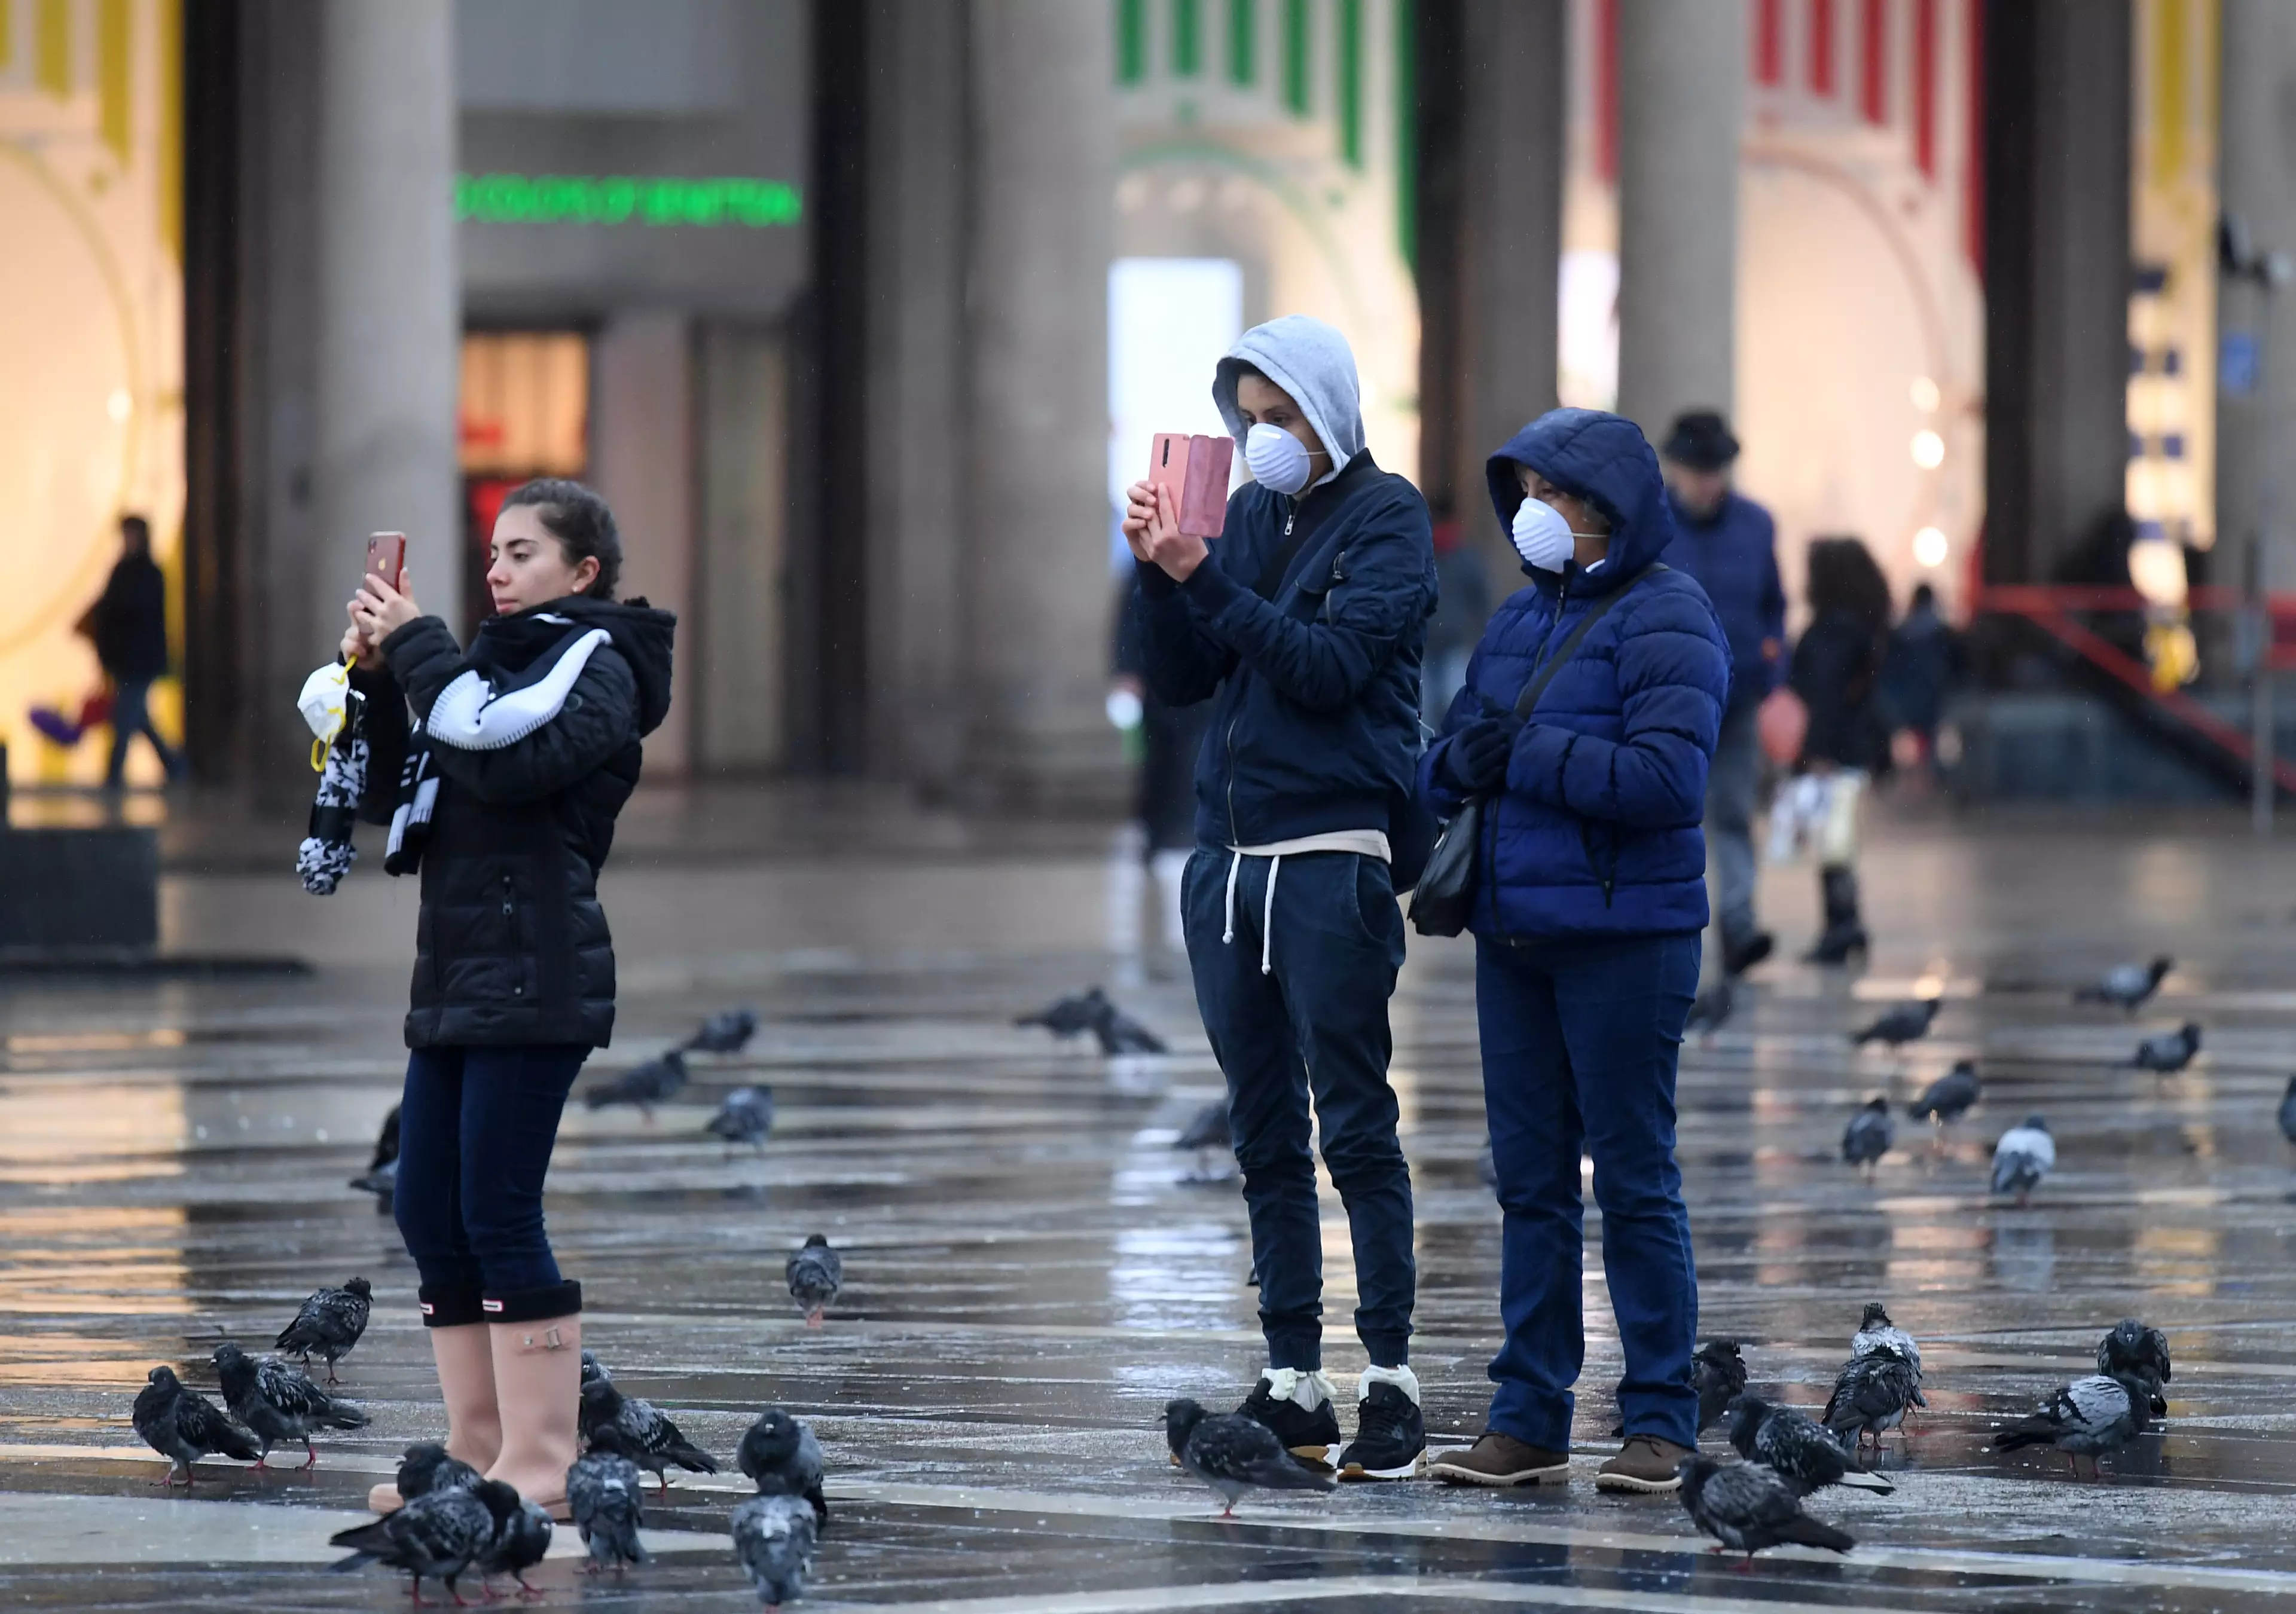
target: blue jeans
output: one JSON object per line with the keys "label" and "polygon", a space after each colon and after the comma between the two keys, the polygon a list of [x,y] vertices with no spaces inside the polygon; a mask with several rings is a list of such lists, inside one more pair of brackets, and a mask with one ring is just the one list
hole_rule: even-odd
{"label": "blue jeans", "polygon": [[149,719],[148,699],[152,680],[115,680],[111,730],[111,739],[106,777],[107,785],[116,788],[122,783],[129,741],[139,733],[151,743],[168,779],[177,777],[183,767],[181,757],[165,742]]}
{"label": "blue jeans", "polygon": [[1690,1375],[1697,1317],[1696,1277],[1675,1147],[1677,1060],[1699,971],[1700,939],[1692,934],[1508,946],[1478,938],[1477,999],[1487,1111],[1504,1224],[1501,1282],[1505,1343],[1488,1371],[1496,1386],[1488,1427],[1544,1449],[1568,1449],[1576,1383],[1583,1364],[1581,1152],[1593,1156],[1595,1196],[1602,1213],[1602,1256],[1626,1363],[1617,1397],[1627,1431],[1695,1446],[1696,1399]]}
{"label": "blue jeans", "polygon": [[1192,855],[1182,882],[1185,937],[1201,1015],[1225,1077],[1252,1237],[1261,1323],[1273,1367],[1320,1368],[1322,1249],[1316,1172],[1309,1147],[1311,1092],[1325,1162],[1349,1220],[1357,1285],[1357,1330],[1374,1365],[1406,1363],[1415,1286],[1411,1179],[1398,1138],[1398,1105],[1386,1077],[1391,1045],[1387,1007],[1405,952],[1403,922],[1384,863],[1351,853],[1307,853],[1281,859],[1269,934],[1262,930],[1272,859],[1243,857],[1234,889],[1233,939],[1226,942],[1230,852],[1201,847]]}
{"label": "blue jeans", "polygon": [[590,1048],[584,1044],[420,1048],[410,1053],[401,1108],[401,1151],[393,1200],[396,1220],[427,1291],[447,1292],[496,1300],[558,1286],[562,1281],[547,1241],[542,1206],[543,1186],[565,1101]]}

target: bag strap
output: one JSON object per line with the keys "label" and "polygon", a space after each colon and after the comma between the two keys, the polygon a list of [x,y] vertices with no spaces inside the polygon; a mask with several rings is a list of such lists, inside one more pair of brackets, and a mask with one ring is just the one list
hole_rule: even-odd
{"label": "bag strap", "polygon": [[1576,651],[1591,629],[1616,604],[1643,581],[1654,574],[1670,569],[1660,562],[1653,562],[1603,597],[1593,603],[1577,626],[1526,684],[1514,706],[1515,716],[1526,719],[1554,676]]}

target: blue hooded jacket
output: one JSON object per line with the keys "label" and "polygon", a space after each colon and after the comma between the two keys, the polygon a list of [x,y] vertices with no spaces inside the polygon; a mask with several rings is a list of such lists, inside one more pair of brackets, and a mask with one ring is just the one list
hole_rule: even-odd
{"label": "blue hooded jacket", "polygon": [[[1702,819],[1707,776],[1730,685],[1729,648],[1707,594],[1687,573],[1669,569],[1645,578],[1598,621],[1545,689],[1513,744],[1504,789],[1485,803],[1476,896],[1467,927],[1479,936],[1524,940],[1696,932],[1708,920]],[[1568,561],[1560,574],[1529,569],[1532,583],[1503,603],[1486,628],[1440,739],[1422,759],[1422,789],[1439,815],[1450,817],[1464,802],[1445,768],[1452,735],[1477,716],[1510,713],[1529,680],[1596,599],[1626,584],[1658,559],[1676,535],[1655,455],[1632,421],[1603,412],[1559,408],[1527,426],[1487,463],[1490,495],[1504,528],[1523,499],[1518,468],[1528,467],[1598,509],[1611,524],[1609,554],[1590,571]]]}

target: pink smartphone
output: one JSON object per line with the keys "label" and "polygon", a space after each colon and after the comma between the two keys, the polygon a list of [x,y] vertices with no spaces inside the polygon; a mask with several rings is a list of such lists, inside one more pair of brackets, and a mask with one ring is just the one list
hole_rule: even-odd
{"label": "pink smartphone", "polygon": [[402,593],[406,537],[403,533],[377,533],[371,535],[367,542],[365,575],[375,575]]}
{"label": "pink smartphone", "polygon": [[1234,444],[1229,437],[1159,432],[1152,440],[1149,483],[1165,488],[1178,510],[1178,530],[1186,535],[1207,538],[1218,537],[1223,530]]}

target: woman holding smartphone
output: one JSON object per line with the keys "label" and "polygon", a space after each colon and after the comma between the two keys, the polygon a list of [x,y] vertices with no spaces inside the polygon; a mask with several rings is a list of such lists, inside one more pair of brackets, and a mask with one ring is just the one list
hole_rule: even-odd
{"label": "woman holding smartphone", "polygon": [[[566,1470],[577,1454],[581,1291],[560,1273],[545,1235],[541,1194],[562,1107],[587,1053],[609,1043],[614,1017],[614,955],[595,886],[619,812],[640,777],[641,738],[660,725],[670,701],[672,615],[612,597],[623,556],[612,513],[598,495],[570,480],[529,481],[505,499],[492,535],[488,584],[495,610],[465,652],[441,619],[421,613],[403,570],[396,586],[372,573],[351,602],[343,648],[363,695],[372,760],[362,817],[391,826],[385,869],[421,874],[421,905],[410,1009],[395,1217],[421,1276],[421,1307],[440,1378],[451,1454],[562,1516]],[[402,1500],[388,1484],[369,1498],[386,1512]]]}

